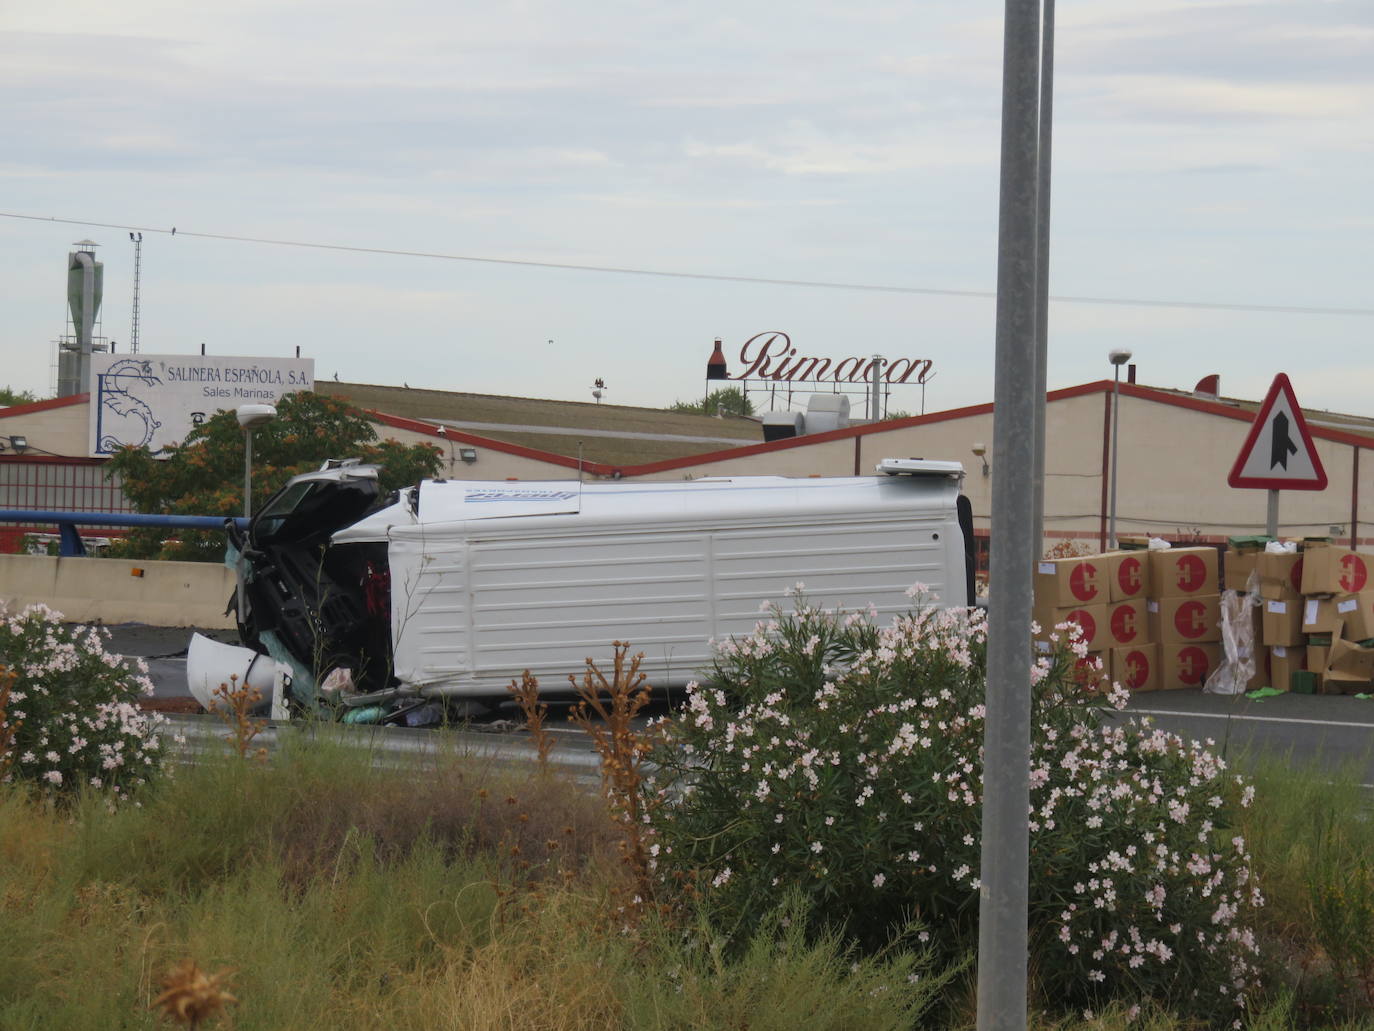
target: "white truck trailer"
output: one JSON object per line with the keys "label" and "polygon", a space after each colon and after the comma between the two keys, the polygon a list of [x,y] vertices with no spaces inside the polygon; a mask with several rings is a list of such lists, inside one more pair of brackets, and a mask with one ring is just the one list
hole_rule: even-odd
{"label": "white truck trailer", "polygon": [[[240,628],[244,642],[277,662],[259,663],[258,677],[275,668],[289,674],[289,697],[300,706],[315,705],[319,684],[337,669],[351,686],[338,700],[386,719],[432,700],[500,701],[526,668],[540,678],[542,690],[565,691],[587,657],[605,657],[613,640],[630,641],[654,687],[679,688],[710,665],[713,640],[751,633],[766,603],[779,602],[800,582],[810,603],[829,609],[875,608],[884,617],[909,609],[912,584],[925,584],[944,606],[973,603],[971,522],[959,463],[903,459],[882,461],[875,476],[836,478],[737,477],[679,481],[424,481],[379,504],[374,469],[349,464],[296,478],[265,504],[245,535],[231,534],[231,558],[242,578]],[[242,679],[250,652],[197,642],[188,664],[192,690],[200,699],[234,667]]]}

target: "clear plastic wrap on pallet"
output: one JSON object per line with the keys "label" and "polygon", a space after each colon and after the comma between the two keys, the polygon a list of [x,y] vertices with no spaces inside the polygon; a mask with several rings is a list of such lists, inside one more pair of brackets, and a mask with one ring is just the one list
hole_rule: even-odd
{"label": "clear plastic wrap on pallet", "polygon": [[1251,571],[1246,591],[1226,591],[1222,593],[1220,605],[1223,659],[1207,678],[1202,692],[1236,696],[1246,691],[1256,672],[1260,644],[1256,639],[1252,610],[1261,604],[1258,589],[1258,571]]}

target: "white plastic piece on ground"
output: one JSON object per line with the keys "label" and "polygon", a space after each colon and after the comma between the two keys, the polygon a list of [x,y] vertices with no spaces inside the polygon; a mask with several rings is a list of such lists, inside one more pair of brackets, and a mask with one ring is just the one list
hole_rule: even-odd
{"label": "white plastic piece on ground", "polygon": [[1172,546],[1170,542],[1161,538],[1155,537],[1150,537],[1148,543],[1148,551],[1170,550]]}
{"label": "white plastic piece on ground", "polygon": [[1294,554],[1298,551],[1296,542],[1288,541],[1269,541],[1265,547],[1265,552],[1271,554]]}
{"label": "white plastic piece on ground", "polygon": [[236,685],[247,685],[259,691],[266,705],[280,693],[279,664],[274,660],[251,649],[222,643],[197,633],[192,636],[187,655],[187,676],[189,692],[205,709],[210,709],[215,701],[213,693],[220,685],[230,683],[231,677]]}
{"label": "white plastic piece on ground", "polygon": [[1259,603],[1257,590],[1258,574],[1252,571],[1248,584],[1248,592],[1224,591],[1220,603],[1223,660],[1206,680],[1202,692],[1226,695],[1236,695],[1244,692],[1256,672],[1256,645],[1253,620],[1250,614],[1251,607]]}

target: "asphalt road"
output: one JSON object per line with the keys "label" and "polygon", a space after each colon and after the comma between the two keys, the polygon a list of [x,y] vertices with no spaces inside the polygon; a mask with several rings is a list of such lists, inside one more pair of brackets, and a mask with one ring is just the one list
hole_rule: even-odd
{"label": "asphalt road", "polygon": [[[1374,699],[1362,700],[1352,696],[1288,694],[1259,700],[1204,694],[1197,690],[1151,692],[1134,697],[1126,713],[1150,716],[1160,727],[1191,739],[1215,741],[1217,751],[1243,764],[1252,756],[1266,755],[1286,757],[1295,764],[1319,763],[1330,769],[1345,763],[1354,764],[1361,783],[1374,787]],[[158,699],[187,697],[185,655],[194,628],[168,628],[127,624],[111,626],[111,649],[124,655],[145,657]],[[231,630],[199,630],[217,640],[238,644],[237,633]],[[508,718],[514,714],[509,704],[493,714],[493,718]],[[561,725],[563,712],[556,712],[550,723]]]}

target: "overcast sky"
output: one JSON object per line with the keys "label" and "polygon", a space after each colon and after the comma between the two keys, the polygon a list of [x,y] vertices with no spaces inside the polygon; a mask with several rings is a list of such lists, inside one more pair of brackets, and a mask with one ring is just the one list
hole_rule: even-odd
{"label": "overcast sky", "polygon": [[[143,227],[142,351],[290,356],[298,344],[323,378],[586,401],[598,376],[611,403],[660,405],[700,395],[712,338],[722,337],[733,366],[742,341],[761,330],[786,330],[801,354],[932,358],[928,411],[992,399],[993,300],[662,278],[309,249],[199,238],[198,233],[553,263],[984,292],[995,288],[1002,5],[988,2],[811,2],[607,0],[507,2],[231,0],[223,4],[0,1],[0,211]],[[1217,2],[1059,0],[1057,33],[1051,293],[1067,296],[1374,310],[1374,1]],[[1226,394],[1259,398],[1276,372],[1287,371],[1302,404],[1374,416],[1374,317],[1056,303],[1051,307],[1051,387],[1110,377],[1109,348],[1132,349],[1145,384],[1186,388],[1217,371]],[[105,265],[104,334],[127,348],[134,253],[125,230],[0,218],[0,385],[51,393],[55,338],[64,331],[65,264],[71,242],[90,237]],[[893,394],[895,408],[919,410],[919,388]]]}

